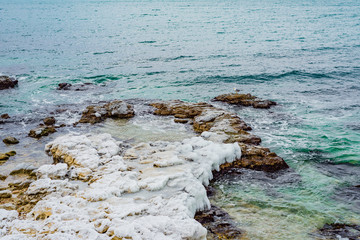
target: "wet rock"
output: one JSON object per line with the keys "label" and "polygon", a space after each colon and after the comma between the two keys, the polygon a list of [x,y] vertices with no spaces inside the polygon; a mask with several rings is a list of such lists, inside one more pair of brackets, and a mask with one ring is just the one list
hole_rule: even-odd
{"label": "wet rock", "polygon": [[35,172],[33,172],[37,169],[33,165],[25,163],[23,163],[18,165],[11,171],[10,175],[14,175],[23,174],[31,176],[35,176]]}
{"label": "wet rock", "polygon": [[207,239],[239,239],[242,237],[242,233],[240,229],[236,225],[227,212],[213,205],[209,210],[200,211],[196,213],[195,218],[200,223],[208,230]]}
{"label": "wet rock", "polygon": [[44,136],[47,136],[52,133],[56,132],[56,129],[52,126],[47,126],[43,127],[41,126],[35,129],[30,130],[28,136],[39,139],[40,138]]}
{"label": "wet rock", "polygon": [[220,171],[224,173],[230,171],[234,168],[247,168],[260,171],[271,172],[275,172],[284,169],[289,168],[285,161],[275,153],[271,151],[267,148],[259,146],[255,146],[239,143],[240,148],[241,146],[242,154],[241,159],[238,159],[231,163],[226,163],[220,166]]}
{"label": "wet rock", "polygon": [[342,239],[356,240],[360,239],[360,227],[359,225],[345,224],[339,223],[336,223],[332,224],[325,224],[322,228],[318,230],[317,234],[321,235],[322,236],[327,238],[325,239],[340,239],[339,236]]}
{"label": "wet rock", "polygon": [[20,142],[14,137],[9,136],[5,138],[4,137],[3,142],[6,144],[10,144],[8,145],[13,144],[17,144]]}
{"label": "wet rock", "polygon": [[114,100],[101,106],[88,106],[84,112],[83,111],[82,116],[78,123],[89,123],[94,124],[103,121],[108,118],[122,119],[123,118],[132,118],[135,114],[134,110],[132,105],[126,103],[126,102],[118,100]]}
{"label": "wet rock", "polygon": [[59,83],[58,86],[57,90],[70,90],[70,88],[72,85],[73,84],[67,83]]}
{"label": "wet rock", "polygon": [[217,101],[225,102],[231,104],[245,106],[251,106],[255,108],[263,108],[267,109],[276,104],[277,103],[269,100],[263,100],[254,96],[250,94],[249,94],[229,93],[231,94],[226,94],[220,95],[216,97],[212,100]]}
{"label": "wet rock", "polygon": [[16,155],[16,151],[10,151],[5,154],[8,155],[10,157],[11,156],[15,156]]}
{"label": "wet rock", "polygon": [[9,159],[10,156],[6,154],[2,153],[0,153],[0,161],[4,161]]}
{"label": "wet rock", "polygon": [[6,180],[7,176],[0,174],[0,180],[2,181]]}
{"label": "wet rock", "polygon": [[11,191],[7,190],[2,190],[4,191],[0,191],[0,198],[11,198],[12,196],[12,195]]}
{"label": "wet rock", "polygon": [[56,119],[53,117],[48,117],[44,119],[43,120],[44,124],[48,126],[53,125],[56,123]]}
{"label": "wet rock", "polygon": [[15,79],[7,76],[0,76],[0,90],[6,89],[13,88],[18,84],[18,80]]}
{"label": "wet rock", "polygon": [[1,117],[3,119],[9,119],[11,117],[7,114],[2,114]]}

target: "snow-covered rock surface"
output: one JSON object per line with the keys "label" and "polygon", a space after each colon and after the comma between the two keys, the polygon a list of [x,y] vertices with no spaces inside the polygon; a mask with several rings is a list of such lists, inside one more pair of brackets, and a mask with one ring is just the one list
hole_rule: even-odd
{"label": "snow-covered rock surface", "polygon": [[38,180],[32,183],[28,189],[27,194],[42,194],[47,193],[46,197],[39,201],[28,215],[21,219],[17,215],[15,211],[0,210],[1,227],[0,236],[4,239],[148,239],[206,239],[206,229],[193,218],[196,211],[208,208],[210,204],[204,187],[212,177],[212,170],[218,170],[221,163],[230,162],[241,157],[241,151],[237,143],[233,144],[216,143],[200,137],[195,137],[178,142],[164,142],[142,143],[124,151],[120,148],[121,142],[115,141],[108,133],[98,135],[67,135],[59,137],[46,146],[46,150],[53,155],[56,160],[64,163],[42,166],[37,171]]}

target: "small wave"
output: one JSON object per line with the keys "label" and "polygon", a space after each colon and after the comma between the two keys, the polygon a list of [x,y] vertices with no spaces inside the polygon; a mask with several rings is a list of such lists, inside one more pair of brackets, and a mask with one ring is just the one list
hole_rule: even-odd
{"label": "small wave", "polygon": [[226,76],[218,75],[206,77],[199,77],[195,79],[193,83],[209,83],[224,82],[228,83],[239,82],[243,82],[241,83],[248,82],[250,83],[255,82],[263,82],[283,79],[286,78],[298,78],[300,77],[320,79],[321,78],[334,78],[331,76],[326,74],[320,73],[312,73],[294,70],[295,71],[284,72],[286,73],[274,74],[269,74],[265,73],[261,74],[246,75],[232,76]]}
{"label": "small wave", "polygon": [[94,52],[93,55],[97,55],[108,54],[114,53],[114,51],[106,51],[104,52]]}
{"label": "small wave", "polygon": [[156,43],[156,41],[149,40],[147,41],[142,41],[138,43],[145,44],[149,44]]}
{"label": "small wave", "polygon": [[191,56],[180,55],[180,56],[172,58],[168,58],[164,61],[168,62],[171,61],[175,61],[185,59],[191,59],[195,57],[193,56],[189,55]]}

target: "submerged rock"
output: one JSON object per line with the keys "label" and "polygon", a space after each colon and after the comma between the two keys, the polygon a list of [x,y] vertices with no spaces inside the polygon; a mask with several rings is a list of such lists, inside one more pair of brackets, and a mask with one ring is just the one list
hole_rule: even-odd
{"label": "submerged rock", "polygon": [[317,234],[321,235],[322,236],[327,238],[325,239],[343,239],[356,240],[360,239],[360,227],[359,225],[347,224],[337,223],[333,223],[335,224],[325,224],[322,228],[318,230]]}
{"label": "submerged rock", "polygon": [[59,83],[58,86],[57,90],[65,90],[80,91],[84,91],[89,89],[95,86],[91,83],[85,83],[75,84],[73,85],[69,83]]}
{"label": "submerged rock", "polygon": [[6,144],[10,144],[8,145],[13,144],[18,144],[19,142],[15,137],[9,136],[5,138],[4,137],[3,142]]}
{"label": "submerged rock", "polygon": [[55,127],[51,126],[39,126],[38,128],[30,130],[28,136],[39,139],[40,138],[44,136],[47,136],[52,133],[55,133],[56,131]]}
{"label": "submerged rock", "polygon": [[210,210],[198,211],[195,216],[195,219],[203,225],[208,231],[207,238],[208,240],[233,239],[239,239],[243,236],[241,230],[237,227],[235,223],[231,218],[229,214],[220,208],[213,205],[212,204]]}
{"label": "submerged rock", "polygon": [[126,118],[132,118],[135,114],[134,110],[132,105],[126,103],[126,102],[118,100],[114,100],[101,106],[88,106],[84,112],[83,111],[82,116],[78,123],[89,123],[94,124],[103,121],[108,118],[113,118],[117,119]]}
{"label": "submerged rock", "polygon": [[212,100],[217,101],[225,102],[231,104],[245,106],[251,106],[255,108],[263,108],[267,109],[276,104],[277,103],[269,100],[263,100],[254,96],[250,94],[249,94],[229,93],[231,94],[226,94],[220,95],[216,97]]}
{"label": "submerged rock", "polygon": [[0,76],[0,90],[11,88],[14,88],[17,84],[18,86],[18,80],[15,79],[7,76]]}

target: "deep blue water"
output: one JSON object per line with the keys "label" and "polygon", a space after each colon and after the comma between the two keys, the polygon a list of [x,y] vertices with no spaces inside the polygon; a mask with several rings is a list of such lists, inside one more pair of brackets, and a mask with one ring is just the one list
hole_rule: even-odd
{"label": "deep blue water", "polygon": [[[233,109],[254,127],[254,132],[262,137],[266,145],[283,157],[303,178],[303,186],[290,186],[299,189],[312,189],[310,198],[287,200],[293,203],[306,202],[310,207],[314,199],[337,196],[339,187],[359,185],[360,145],[360,2],[335,0],[325,1],[295,0],[215,1],[210,0],[198,1],[68,1],[46,0],[42,1],[0,0],[0,73],[15,76],[20,80],[19,88],[0,92],[0,113],[19,114],[30,112],[45,105],[61,103],[79,103],[117,98],[142,98],[181,99],[191,101],[207,101],[214,96],[232,91],[234,87],[261,97],[277,101],[280,105],[271,110]],[[322,213],[320,223],[341,220],[341,215],[360,213],[360,203],[339,197],[336,203],[326,199],[313,207]],[[95,90],[80,92],[63,92],[54,90],[59,82],[81,83],[88,82],[98,85]],[[335,207],[339,202],[346,205],[341,211]],[[326,165],[335,163],[342,167],[335,169]],[[323,212],[319,208],[324,205],[331,209]],[[286,194],[299,195],[298,190]],[[328,190],[327,184],[335,186]]]}

